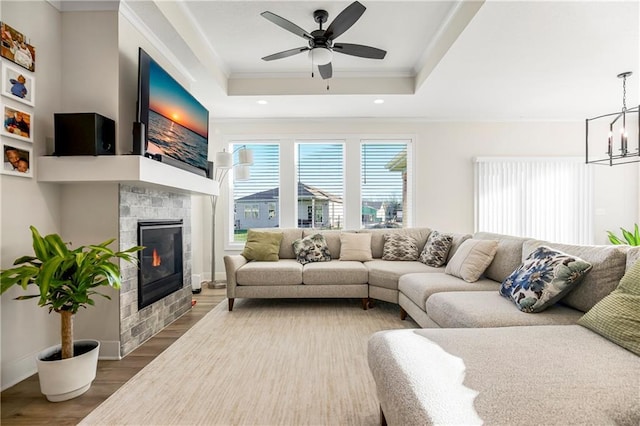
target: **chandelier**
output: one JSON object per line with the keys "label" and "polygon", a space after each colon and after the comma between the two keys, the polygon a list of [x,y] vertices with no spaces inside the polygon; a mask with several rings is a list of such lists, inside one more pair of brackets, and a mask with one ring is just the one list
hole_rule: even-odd
{"label": "chandelier", "polygon": [[[633,72],[628,71],[618,74],[617,78],[622,78],[623,94],[622,111],[602,115],[586,120],[586,163],[607,165],[611,166],[621,164],[640,162],[640,105],[627,110],[626,101],[626,80]],[[606,152],[601,154],[598,152],[601,146],[606,147]],[[594,149],[596,153],[592,155]]]}

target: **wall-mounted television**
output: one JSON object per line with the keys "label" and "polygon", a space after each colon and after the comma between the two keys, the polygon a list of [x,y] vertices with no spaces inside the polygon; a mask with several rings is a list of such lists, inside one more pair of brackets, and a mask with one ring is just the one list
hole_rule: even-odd
{"label": "wall-mounted television", "polygon": [[141,48],[139,48],[138,91],[137,120],[144,124],[144,142],[143,155],[177,166],[201,175],[207,175],[208,135],[209,111],[198,101]]}

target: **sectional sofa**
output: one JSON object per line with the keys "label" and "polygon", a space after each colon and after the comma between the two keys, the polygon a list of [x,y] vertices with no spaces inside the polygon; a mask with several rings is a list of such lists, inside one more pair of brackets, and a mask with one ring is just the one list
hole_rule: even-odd
{"label": "sectional sofa", "polygon": [[[578,324],[579,319],[616,288],[625,274],[640,257],[640,249],[623,246],[576,246],[489,233],[451,234],[451,246],[443,266],[433,267],[416,260],[384,260],[388,234],[411,236],[422,251],[432,231],[427,228],[354,230],[370,235],[370,261],[341,260],[341,239],[345,231],[321,231],[305,229],[272,229],[282,236],[277,262],[251,262],[241,255],[225,256],[230,311],[236,297],[263,298],[298,297],[336,297],[361,298],[365,309],[376,299],[399,304],[402,319],[409,315],[424,329],[384,331],[371,336],[368,353],[370,369],[375,380],[381,409],[381,422],[395,425],[424,424],[640,424],[640,359],[637,354]],[[590,265],[581,282],[558,302],[538,313],[522,312],[513,301],[498,294],[501,284],[535,250],[542,246],[578,257]],[[300,264],[292,248],[293,241],[322,232],[332,257],[331,261]],[[478,279],[469,279],[458,267],[474,263],[473,254],[466,249],[473,244],[495,246],[489,264],[473,265],[482,269]],[[640,347],[640,325],[639,321],[635,343]]]}

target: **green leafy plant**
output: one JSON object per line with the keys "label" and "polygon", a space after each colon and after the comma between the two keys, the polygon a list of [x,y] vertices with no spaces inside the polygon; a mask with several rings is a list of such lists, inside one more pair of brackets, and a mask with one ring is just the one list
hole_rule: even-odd
{"label": "green leafy plant", "polygon": [[15,268],[0,271],[1,295],[14,285],[19,285],[27,291],[29,285],[38,286],[39,294],[18,296],[16,300],[39,298],[38,305],[49,308],[49,312],[55,311],[61,315],[62,359],[73,357],[73,316],[79,309],[95,304],[93,297],[100,296],[110,299],[108,295],[96,291],[96,287],[107,286],[118,289],[121,285],[120,269],[118,264],[111,262],[118,259],[135,263],[139,260],[134,253],[144,248],[135,246],[123,251],[114,251],[107,247],[116,239],[111,239],[96,245],[81,246],[73,250],[69,249],[58,234],[52,234],[42,237],[35,227],[31,226],[34,254],[20,257],[14,261]]}
{"label": "green leafy plant", "polygon": [[633,246],[640,246],[640,234],[639,225],[635,223],[634,231],[633,233],[621,227],[622,235],[625,241],[622,240],[610,231],[607,231],[610,242],[615,245],[622,245],[627,244]]}

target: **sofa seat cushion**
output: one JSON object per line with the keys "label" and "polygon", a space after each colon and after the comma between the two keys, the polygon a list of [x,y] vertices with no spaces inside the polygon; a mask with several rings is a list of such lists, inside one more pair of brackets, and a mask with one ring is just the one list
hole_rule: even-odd
{"label": "sofa seat cushion", "polygon": [[517,326],[548,325],[562,325],[575,324],[583,314],[579,311],[559,304],[552,306],[542,313],[531,314],[520,311],[513,303],[503,297],[496,291],[464,291],[460,292],[443,292],[434,294],[426,300],[426,311],[431,319],[442,328],[479,328]]}
{"label": "sofa seat cushion", "polygon": [[276,262],[250,262],[239,268],[236,272],[236,277],[237,285],[242,286],[266,286],[297,285],[302,284],[302,278],[303,266],[294,259],[282,259]]}
{"label": "sofa seat cushion", "polygon": [[367,269],[362,262],[354,261],[348,261],[332,260],[331,262],[311,263],[304,265],[303,270],[303,276],[302,280],[304,284],[311,285],[329,285],[334,284],[338,285],[351,284],[366,284],[368,281],[368,273]]}
{"label": "sofa seat cushion", "polygon": [[538,240],[528,240],[523,243],[523,260],[538,247],[543,245],[561,251],[570,255],[579,257],[593,266],[590,272],[584,276],[581,282],[577,285],[562,299],[565,304],[585,312],[592,308],[595,304],[615,289],[625,272],[627,258],[626,253],[628,246],[586,246],[549,243]]}
{"label": "sofa seat cushion", "polygon": [[368,352],[369,365],[376,383],[380,403],[389,424],[492,424],[496,425],[625,424],[638,424],[640,409],[638,402],[638,372],[640,368],[640,358],[591,331],[577,325],[486,328],[399,330],[377,332],[369,339]]}
{"label": "sofa seat cushion", "polygon": [[398,280],[403,274],[422,272],[435,272],[442,271],[442,268],[436,268],[428,266],[418,261],[405,261],[401,262],[391,261],[387,261],[379,259],[375,259],[364,263],[368,271],[368,281],[369,285],[396,290],[398,289]]}
{"label": "sofa seat cushion", "polygon": [[444,273],[440,267],[436,273],[415,273],[403,275],[399,280],[398,290],[424,311],[426,308],[426,301],[433,294],[441,292],[449,292],[468,291],[472,292],[481,291],[498,291],[500,284],[492,280],[483,278],[473,283],[469,283],[461,279]]}

